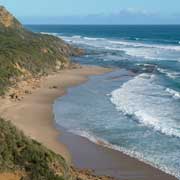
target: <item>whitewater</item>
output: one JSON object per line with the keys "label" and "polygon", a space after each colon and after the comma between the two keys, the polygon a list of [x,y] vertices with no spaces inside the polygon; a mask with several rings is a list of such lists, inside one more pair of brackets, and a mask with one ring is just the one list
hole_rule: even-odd
{"label": "whitewater", "polygon": [[50,26],[30,26],[34,31],[53,35],[61,38],[66,42],[85,49],[86,53],[83,57],[73,57],[74,62],[91,65],[99,65],[116,69],[115,72],[99,77],[92,77],[88,83],[69,90],[68,95],[56,101],[54,108],[56,123],[59,124],[69,131],[87,138],[96,143],[100,141],[106,146],[123,152],[129,155],[154,166],[162,170],[175,176],[180,179],[180,80],[180,26],[81,26]]}

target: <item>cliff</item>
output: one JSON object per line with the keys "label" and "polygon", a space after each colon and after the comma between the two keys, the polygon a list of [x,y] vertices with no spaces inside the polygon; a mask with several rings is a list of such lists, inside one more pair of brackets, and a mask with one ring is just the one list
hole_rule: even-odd
{"label": "cliff", "polygon": [[71,64],[70,60],[70,56],[78,55],[82,52],[80,50],[71,46],[67,44],[62,40],[57,37],[52,36],[48,35],[44,35],[31,32],[25,29],[20,22],[3,7],[1,5],[0,10],[0,95],[4,94],[8,87],[14,84],[19,80],[31,77],[44,75],[49,73],[53,71],[60,70],[64,68],[68,68]]}
{"label": "cliff", "polygon": [[11,29],[16,30],[14,29],[20,30],[20,29],[22,30],[23,28],[20,22],[15,18],[2,6],[0,6],[0,27],[1,31],[7,29]]}
{"label": "cliff", "polygon": [[20,131],[15,128],[11,123],[0,118],[0,179],[3,180],[11,179],[16,180],[96,180],[100,179],[105,180],[109,180],[112,178],[103,176],[99,177],[92,175],[92,172],[88,170],[78,170],[68,165],[65,161],[60,155],[56,154],[39,143],[27,137]]}
{"label": "cliff", "polygon": [[[71,68],[70,56],[79,55],[82,51],[67,44],[62,40],[54,36],[38,34],[26,30],[17,19],[10,14],[4,7],[0,7],[0,96],[6,93],[9,88],[17,84],[17,81],[25,82],[29,83],[32,78],[34,83],[36,78],[65,68]],[[45,147],[36,141],[24,135],[24,134],[8,121],[0,118],[0,179],[5,180],[11,179],[16,180],[93,180],[102,179],[106,180],[110,177],[98,177],[92,174],[91,171],[85,170],[80,171],[68,165],[61,155],[55,153]],[[11,95],[13,99],[15,95]]]}

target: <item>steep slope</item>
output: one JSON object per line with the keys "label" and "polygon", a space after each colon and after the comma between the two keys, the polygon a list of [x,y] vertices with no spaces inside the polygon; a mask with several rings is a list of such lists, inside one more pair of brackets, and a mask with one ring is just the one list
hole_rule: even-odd
{"label": "steep slope", "polygon": [[0,9],[0,93],[1,95],[5,92],[6,88],[13,84],[18,80],[30,77],[31,76],[39,76],[53,71],[62,69],[70,66],[70,62],[69,57],[75,55],[77,55],[82,52],[79,49],[72,47],[64,42],[64,41],[56,37],[48,35],[44,35],[31,32],[25,29],[16,18],[11,15],[5,8],[1,6]]}
{"label": "steep slope", "polygon": [[[73,47],[67,44],[59,38],[53,36],[38,34],[30,32],[23,27],[18,20],[11,15],[4,7],[0,7],[0,96],[4,94],[8,88],[14,85],[19,81],[33,78],[48,74],[48,73],[71,67],[70,56],[78,55],[82,53],[82,50]],[[68,165],[61,155],[55,153],[45,147],[39,143],[27,137],[19,130],[9,122],[0,118],[0,180],[74,180],[95,180],[102,179],[106,180],[111,178],[107,177],[97,177],[87,170],[82,170],[80,171]]]}
{"label": "steep slope", "polygon": [[3,30],[3,29],[6,30],[7,28],[12,29],[22,30],[23,28],[20,22],[16,19],[2,6],[0,6],[0,29]]}
{"label": "steep slope", "polygon": [[[55,70],[59,70],[69,66],[70,64],[69,56],[76,54],[76,50],[65,43],[61,40],[55,37],[46,35],[36,34],[28,31],[21,25],[19,21],[10,14],[2,5],[0,8],[0,96],[4,93],[9,86],[16,84],[16,81],[36,76],[40,76]],[[0,179],[31,179],[35,180],[46,179],[71,179],[70,172],[70,167],[67,166],[65,161],[61,156],[54,153],[33,140],[30,139],[24,136],[22,132],[16,129],[10,122],[0,119]]]}
{"label": "steep slope", "polygon": [[[56,154],[52,152],[35,141],[25,137],[23,133],[18,130],[9,122],[0,119],[0,172],[7,172],[7,173],[18,177],[24,179],[31,179],[35,180],[48,179],[56,180],[71,179],[70,172],[70,168],[66,164],[64,160],[61,156]],[[7,174],[3,173],[3,176],[6,177]],[[2,174],[0,174],[0,178],[1,176]]]}
{"label": "steep slope", "polygon": [[86,170],[78,170],[68,165],[65,161],[61,155],[56,154],[39,143],[27,137],[20,131],[15,128],[11,123],[0,118],[0,179],[3,180],[113,180],[113,178],[102,176],[96,176],[92,174],[92,171]]}

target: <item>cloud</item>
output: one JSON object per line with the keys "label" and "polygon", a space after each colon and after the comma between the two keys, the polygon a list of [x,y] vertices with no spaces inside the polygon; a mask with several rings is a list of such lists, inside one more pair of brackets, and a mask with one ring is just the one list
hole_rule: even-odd
{"label": "cloud", "polygon": [[149,12],[146,10],[136,9],[132,8],[129,8],[125,9],[121,9],[117,12],[113,14],[131,15],[151,15],[156,13]]}
{"label": "cloud", "polygon": [[117,12],[109,14],[92,14],[84,16],[71,16],[51,17],[27,17],[21,18],[22,22],[26,24],[178,24],[180,21],[179,22],[180,16],[180,14],[172,15],[162,15],[157,13],[149,12],[145,10],[141,10],[130,8],[126,9],[121,9]]}

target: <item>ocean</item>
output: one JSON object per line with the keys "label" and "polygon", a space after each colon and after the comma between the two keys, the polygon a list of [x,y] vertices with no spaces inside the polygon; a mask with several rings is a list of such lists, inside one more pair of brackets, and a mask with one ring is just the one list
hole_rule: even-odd
{"label": "ocean", "polygon": [[180,179],[180,26],[176,25],[150,25],[146,26],[140,25],[128,25],[124,26],[118,25],[104,25],[100,26],[94,25],[28,25],[26,27],[36,32],[51,34],[60,37],[69,43],[82,48],[86,50],[86,54],[81,57],[73,57],[73,61],[91,65],[100,65],[106,67],[114,67],[115,71],[104,75],[91,77],[88,82],[77,87],[70,88],[67,96],[62,97],[55,102],[54,109],[56,123],[65,128],[69,131],[85,137],[94,142],[103,141],[106,146],[118,150],[147,163],[175,176]]}

